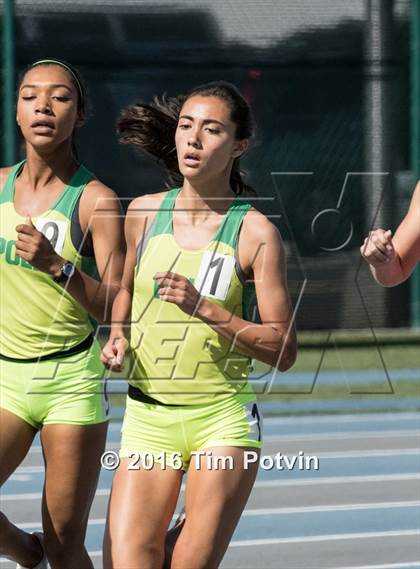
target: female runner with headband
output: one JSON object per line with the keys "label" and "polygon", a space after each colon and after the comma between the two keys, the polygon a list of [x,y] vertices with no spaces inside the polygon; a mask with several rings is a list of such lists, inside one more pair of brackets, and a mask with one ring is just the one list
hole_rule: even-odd
{"label": "female runner with headband", "polygon": [[85,91],[78,73],[66,63],[56,60],[40,60],[28,67],[23,73],[18,85],[17,120],[25,140],[26,159],[12,167],[1,169],[0,200],[1,233],[0,238],[0,273],[1,277],[0,310],[2,321],[0,336],[0,483],[4,483],[27,455],[36,434],[40,430],[45,466],[45,481],[42,502],[42,521],[44,536],[40,533],[28,534],[12,524],[4,514],[0,514],[0,554],[18,562],[18,567],[47,568],[45,553],[53,569],[93,568],[84,546],[88,515],[95,492],[107,430],[108,403],[104,389],[104,369],[99,360],[100,351],[90,316],[99,321],[109,321],[112,301],[118,290],[124,259],[124,249],[119,202],[114,193],[77,161],[74,146],[75,130],[83,124],[85,116]]}
{"label": "female runner with headband", "polygon": [[[188,470],[185,499],[186,519],[174,548],[171,568],[217,567],[225,553],[255,480],[261,439],[261,423],[255,396],[247,378],[252,357],[285,371],[295,362],[296,342],[286,281],[286,259],[280,235],[272,223],[239,196],[245,187],[239,172],[239,158],[246,150],[252,135],[252,116],[248,104],[233,85],[221,81],[193,89],[186,98],[130,106],[122,115],[119,125],[122,141],[136,145],[161,160],[172,173],[182,174],[182,187],[135,199],[130,205],[126,221],[127,254],[121,289],[114,303],[110,338],[101,355],[104,364],[121,371],[129,339],[133,357],[118,469],[113,482],[104,546],[104,567],[118,569],[163,567],[165,536],[179,496],[183,471]],[[250,304],[255,290],[262,324],[251,323]],[[223,457],[214,469],[204,452]],[[253,454],[254,462],[245,467],[246,452]]]}

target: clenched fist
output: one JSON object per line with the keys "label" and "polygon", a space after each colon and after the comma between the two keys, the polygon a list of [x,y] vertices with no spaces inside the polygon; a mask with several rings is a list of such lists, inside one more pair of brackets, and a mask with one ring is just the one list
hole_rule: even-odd
{"label": "clenched fist", "polygon": [[392,234],[391,230],[377,229],[370,232],[368,236],[365,239],[363,244],[360,248],[360,251],[364,259],[371,265],[377,268],[389,263],[395,259],[396,253],[392,241]]}
{"label": "clenched fist", "polygon": [[128,347],[128,341],[125,337],[121,336],[117,336],[113,338],[110,338],[103,348],[100,359],[107,369],[118,372],[122,371],[124,367],[124,362],[126,351]]}
{"label": "clenched fist", "polygon": [[34,225],[30,216],[28,214],[25,224],[21,224],[16,227],[17,235],[17,240],[15,241],[16,251],[19,256],[30,263],[39,270],[53,276],[59,276],[61,267],[64,261],[55,251],[50,242]]}

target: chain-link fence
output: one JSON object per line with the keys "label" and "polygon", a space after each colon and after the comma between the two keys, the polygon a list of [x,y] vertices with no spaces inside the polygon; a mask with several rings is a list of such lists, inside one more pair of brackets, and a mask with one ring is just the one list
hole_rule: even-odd
{"label": "chain-link fence", "polygon": [[[48,1],[14,2],[16,73],[38,57],[53,56],[67,60],[82,70],[90,95],[90,119],[79,135],[80,156],[92,170],[124,199],[162,189],[164,181],[160,169],[150,160],[117,143],[114,124],[121,108],[137,99],[150,100],[155,94],[184,92],[194,85],[223,77],[239,86],[254,107],[258,128],[256,144],[243,163],[259,196],[256,206],[272,217],[281,230],[289,253],[289,283],[297,309],[297,324],[302,329],[363,328],[374,326],[408,326],[410,322],[409,282],[389,291],[374,283],[357,250],[371,226],[389,227],[395,231],[407,208],[416,178],[410,170],[410,49],[409,0],[336,2],[332,0],[191,1]],[[23,156],[19,141],[15,144],[17,158]]]}

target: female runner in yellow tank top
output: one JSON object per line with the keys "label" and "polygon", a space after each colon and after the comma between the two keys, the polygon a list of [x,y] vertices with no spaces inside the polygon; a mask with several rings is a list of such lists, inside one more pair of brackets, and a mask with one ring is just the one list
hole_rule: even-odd
{"label": "female runner in yellow tank top", "polygon": [[46,553],[52,569],[93,568],[84,545],[88,517],[100,470],[100,457],[105,444],[108,416],[108,403],[103,383],[106,369],[98,364],[100,350],[89,315],[99,322],[110,319],[110,303],[118,290],[124,259],[124,246],[119,203],[115,193],[95,178],[75,157],[74,132],[85,120],[85,91],[78,72],[66,63],[55,60],[41,60],[24,70],[18,85],[17,120],[25,140],[26,160],[12,167],[0,170],[0,273],[1,278],[0,305],[1,322],[0,343],[0,484],[4,483],[26,456],[38,431],[45,461],[45,479],[42,503],[42,522],[44,535],[24,532],[12,524],[4,514],[0,514],[0,554],[17,562],[19,567],[47,569]]}
{"label": "female runner in yellow tank top", "polygon": [[[258,457],[261,446],[260,418],[253,391],[247,381],[250,358],[255,358],[280,370],[287,370],[296,358],[296,343],[286,279],[286,258],[279,232],[267,218],[239,197],[245,186],[239,174],[239,158],[247,149],[254,130],[250,107],[233,85],[221,81],[194,89],[188,96],[128,108],[121,117],[119,127],[123,142],[132,143],[161,160],[172,173],[182,174],[182,188],[136,198],[130,205],[126,221],[127,254],[121,289],[114,303],[111,336],[102,353],[102,362],[118,371],[122,369],[129,336],[132,359],[119,465],[113,482],[104,546],[104,567],[118,569],[163,567],[165,536],[179,496],[183,471],[188,471],[185,500],[186,518],[173,550],[171,568],[216,568],[222,559],[254,483],[258,466],[258,459],[245,468],[244,462],[247,451]],[[245,305],[248,286],[255,286],[261,325],[248,321]],[[212,454],[225,458],[214,465],[206,458]]]}

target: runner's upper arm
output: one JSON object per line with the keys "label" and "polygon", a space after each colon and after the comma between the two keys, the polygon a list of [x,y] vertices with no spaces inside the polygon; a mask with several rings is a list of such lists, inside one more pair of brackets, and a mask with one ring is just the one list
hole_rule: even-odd
{"label": "runner's upper arm", "polygon": [[88,229],[91,234],[97,268],[102,282],[111,285],[119,285],[121,278],[124,260],[125,246],[123,235],[123,215],[118,197],[112,190],[97,180],[93,180],[83,192],[80,204],[80,221],[83,229]]}
{"label": "runner's upper arm", "polygon": [[122,281],[121,286],[132,293],[133,285],[134,273],[137,262],[137,249],[140,243],[145,236],[153,221],[165,194],[163,192],[158,194],[146,195],[136,198],[130,203],[125,220],[125,237],[127,246],[127,250]]}
{"label": "runner's upper arm", "polygon": [[282,333],[289,327],[291,316],[291,305],[287,285],[287,274],[285,248],[278,230],[266,217],[262,216],[254,226],[253,251],[253,259],[252,266],[259,311],[262,322],[272,323],[273,327],[278,328]]}
{"label": "runner's upper arm", "polygon": [[397,230],[393,239],[393,244],[395,249],[400,257],[404,281],[411,273],[420,259],[420,182],[418,182],[416,187],[407,213]]}

